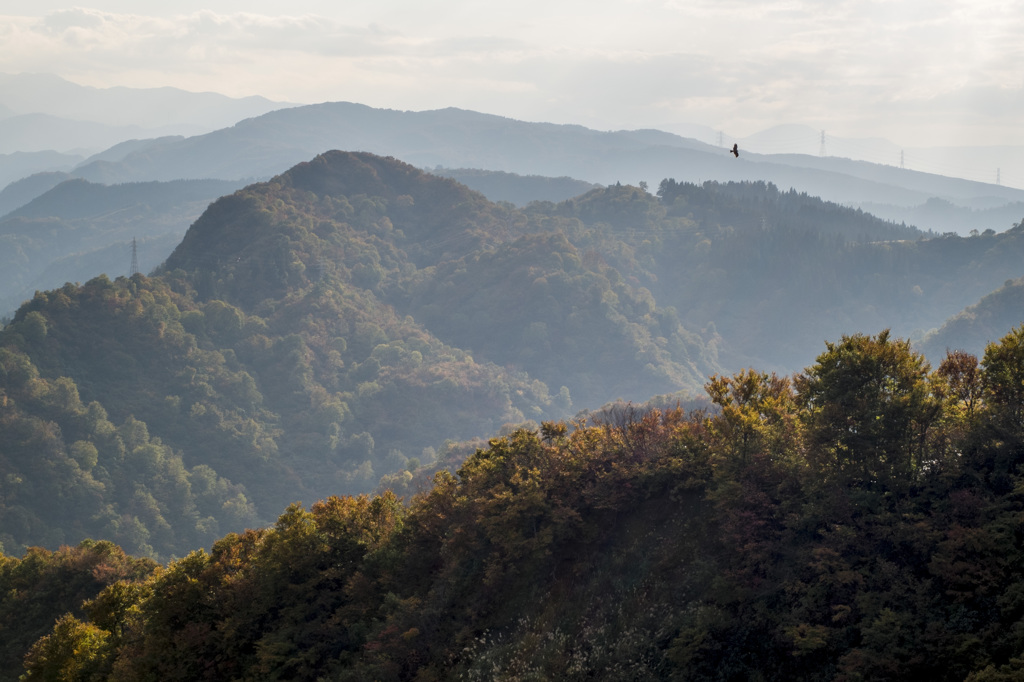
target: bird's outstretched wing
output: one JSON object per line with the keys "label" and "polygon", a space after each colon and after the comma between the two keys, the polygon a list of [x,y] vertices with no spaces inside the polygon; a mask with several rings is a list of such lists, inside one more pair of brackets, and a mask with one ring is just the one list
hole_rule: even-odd
{"label": "bird's outstretched wing", "polygon": [[734,144],[730,151],[734,156],[738,158],[739,155],[738,150],[738,144]]}

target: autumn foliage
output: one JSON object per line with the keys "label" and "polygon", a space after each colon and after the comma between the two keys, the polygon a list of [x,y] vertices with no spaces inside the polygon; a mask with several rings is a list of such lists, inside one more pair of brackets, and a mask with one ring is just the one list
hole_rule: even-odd
{"label": "autumn foliage", "polygon": [[[1010,680],[1022,674],[1024,603],[1021,477],[1024,437],[1019,416],[1023,326],[989,347],[980,363],[955,352],[934,372],[902,339],[856,335],[829,344],[814,365],[792,379],[750,370],[709,380],[707,390],[717,409],[693,413],[619,405],[584,423],[545,422],[537,432],[522,430],[492,440],[453,472],[438,472],[431,487],[405,503],[392,494],[327,499],[307,509],[292,504],[272,527],[228,536],[151,574],[124,575],[85,604],[84,615],[64,617],[26,656],[26,679],[201,680],[625,679]],[[31,559],[6,559],[4,577]]]}

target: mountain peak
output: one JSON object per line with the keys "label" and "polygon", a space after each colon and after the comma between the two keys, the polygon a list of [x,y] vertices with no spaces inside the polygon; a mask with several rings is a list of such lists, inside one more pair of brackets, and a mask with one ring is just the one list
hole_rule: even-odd
{"label": "mountain peak", "polygon": [[505,224],[492,214],[498,209],[480,194],[450,179],[428,174],[396,159],[367,153],[333,150],[298,165],[267,182],[254,184],[214,202],[189,230],[165,264],[167,270],[179,269],[192,273],[198,290],[213,278],[219,284],[208,292],[244,305],[282,296],[294,287],[309,285],[312,271],[320,272],[325,262],[334,263],[332,270],[345,280],[355,272],[383,272],[407,259],[419,267],[459,256],[495,239],[494,235]]}

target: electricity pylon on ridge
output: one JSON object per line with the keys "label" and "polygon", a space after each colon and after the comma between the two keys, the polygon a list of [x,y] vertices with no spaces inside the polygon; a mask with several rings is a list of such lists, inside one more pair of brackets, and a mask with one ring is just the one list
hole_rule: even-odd
{"label": "electricity pylon on ridge", "polygon": [[129,277],[131,277],[139,273],[139,269],[137,253],[137,245],[136,240],[133,236],[132,245],[132,250],[131,263]]}

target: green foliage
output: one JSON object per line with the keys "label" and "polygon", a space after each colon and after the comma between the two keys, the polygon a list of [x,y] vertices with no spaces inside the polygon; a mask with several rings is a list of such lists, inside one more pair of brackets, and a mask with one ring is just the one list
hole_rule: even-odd
{"label": "green foliage", "polygon": [[925,433],[937,415],[939,407],[928,383],[929,367],[923,356],[913,352],[908,341],[891,339],[887,329],[875,337],[861,335],[845,336],[837,343],[826,343],[827,350],[798,382],[798,393],[807,410],[806,420],[812,445],[811,459],[821,464],[825,476],[841,484],[888,489],[910,482],[928,460],[924,452]]}
{"label": "green foliage", "polygon": [[[685,415],[672,396],[720,370],[718,348],[730,346],[733,360],[786,335],[789,352],[801,355],[802,329],[779,311],[801,306],[824,319],[845,300],[823,301],[842,288],[846,260],[873,263],[877,291],[891,289],[891,275],[940,252],[965,268],[977,257],[938,243],[858,243],[849,231],[871,220],[760,185],[688,187],[657,199],[634,187],[612,186],[561,204],[536,204],[520,212],[397,162],[362,154],[331,153],[211,205],[157,276],[96,280],[37,294],[0,334],[0,540],[8,553],[103,536],[135,553],[173,560],[157,575],[118,576],[84,591],[71,606],[43,592],[37,601],[48,625],[70,612],[30,661],[36,669],[121,679],[438,679],[505,671],[512,678],[953,679],[1012,670],[1023,646],[1017,633],[1021,443],[1019,329],[990,348],[983,361],[951,354],[934,374],[907,342],[883,334],[844,336],[794,380],[753,370],[712,377],[706,388],[713,407]],[[656,410],[618,403],[569,425],[559,421],[576,402],[664,392]],[[841,214],[850,225],[831,234],[768,220],[802,211]],[[727,297],[744,290],[764,295],[737,305],[743,329],[710,326]],[[415,497],[328,497],[371,489],[381,479]],[[488,433],[503,435],[468,448],[454,444]],[[249,529],[287,506],[274,527]],[[292,499],[326,499],[306,510]],[[1012,255],[1012,234],[999,242]]]}
{"label": "green foliage", "polygon": [[[544,422],[539,433],[515,429],[465,458],[456,475],[440,470],[429,488],[404,505],[394,496],[330,498],[307,509],[292,504],[270,529],[232,534],[144,579],[115,581],[87,604],[86,614],[62,619],[26,660],[29,669],[97,670],[110,679],[649,679],[1013,679],[1024,651],[1017,625],[1024,612],[1018,532],[1023,480],[1008,437],[1020,442],[1021,426],[1007,420],[996,389],[1016,364],[1016,331],[991,347],[977,379],[970,379],[971,359],[953,354],[933,375],[907,344],[888,335],[843,337],[795,382],[751,370],[710,379],[707,392],[719,410],[691,412],[612,406],[586,423]],[[992,387],[967,419],[964,411],[979,385]]]}
{"label": "green foliage", "polygon": [[[134,584],[152,575],[157,566],[152,560],[131,558],[112,543],[87,540],[74,547],[64,547],[54,552],[33,547],[20,559],[0,554],[0,645],[0,680],[17,680],[23,656],[28,652],[26,663],[30,679],[87,679],[97,668],[107,646],[113,643],[105,620],[97,618],[95,623],[84,623],[83,601],[93,597],[105,587],[123,581]],[[43,637],[53,627],[53,634]]]}
{"label": "green foliage", "polygon": [[67,613],[58,620],[51,634],[45,636],[35,643],[26,655],[24,680],[64,681],[99,680],[108,646],[109,633],[93,625],[84,623]]}
{"label": "green foliage", "polygon": [[112,539],[136,554],[165,557],[213,540],[218,536],[218,519],[226,525],[252,524],[257,518],[251,508],[241,513],[227,507],[244,492],[218,476],[209,466],[188,469],[177,452],[149,433],[148,425],[130,415],[117,427],[99,402],[82,403],[77,384],[68,377],[45,380],[27,355],[9,347],[0,349],[0,465],[5,476],[0,481],[0,539],[8,552],[22,552],[28,545],[76,543],[90,536]]}
{"label": "green foliage", "polygon": [[982,363],[984,370],[984,387],[987,404],[993,413],[999,425],[1010,433],[1019,433],[1024,423],[1024,325],[1015,328],[997,343],[993,342],[987,345]]}

